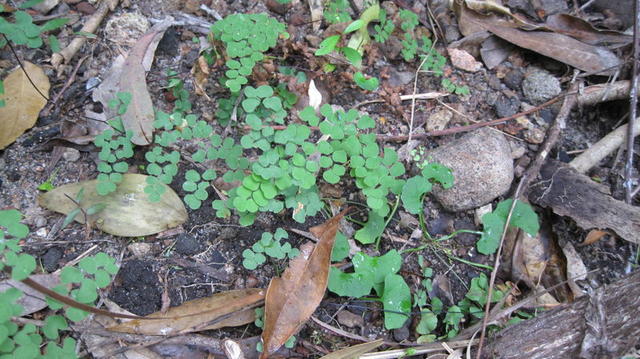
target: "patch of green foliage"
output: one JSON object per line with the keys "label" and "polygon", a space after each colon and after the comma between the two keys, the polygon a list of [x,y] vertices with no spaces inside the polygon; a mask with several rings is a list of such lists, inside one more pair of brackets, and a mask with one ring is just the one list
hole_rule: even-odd
{"label": "patch of green foliage", "polygon": [[352,297],[362,297],[370,294],[373,288],[383,304],[385,312],[385,328],[390,329],[401,328],[411,312],[411,295],[409,287],[401,276],[397,274],[402,264],[402,257],[397,251],[391,250],[384,255],[377,257],[371,257],[361,252],[357,253],[352,260],[354,272],[346,273],[335,267],[330,267],[328,289],[341,296]]}
{"label": "patch of green foliage", "polygon": [[383,9],[381,9],[379,15],[379,24],[374,25],[375,32],[373,35],[373,37],[376,42],[383,43],[388,39],[391,34],[395,29],[395,25],[391,20],[386,17],[386,11]]}
{"label": "patch of green foliage", "polygon": [[[82,320],[89,313],[73,308],[66,308],[63,315],[53,314],[46,317],[40,326],[31,323],[18,325],[12,318],[21,316],[25,309],[17,302],[23,295],[22,291],[16,288],[10,288],[0,293],[0,357],[33,358],[77,358],[76,349],[76,341],[71,337],[62,338],[59,332],[69,329],[67,320],[76,321]],[[60,274],[61,284],[53,289],[57,292],[69,296],[82,303],[93,305],[98,297],[97,291],[109,285],[118,270],[114,259],[103,253],[99,253],[94,256],[84,258],[75,266],[65,267]],[[18,242],[29,234],[28,227],[20,223],[23,214],[16,210],[0,210],[0,270],[6,270],[11,273],[11,278],[18,281],[29,277],[36,268],[36,261],[31,255],[23,253]],[[54,311],[61,309],[62,304],[47,297],[49,308]]]}
{"label": "patch of green foliage", "polygon": [[324,18],[328,23],[333,24],[351,21],[352,19],[348,11],[349,5],[348,0],[333,0],[328,2],[325,9],[323,13]]}
{"label": "patch of green foliage", "polygon": [[118,116],[108,121],[112,129],[107,129],[95,137],[94,144],[101,149],[98,156],[100,160],[98,167],[99,174],[97,178],[98,182],[96,188],[98,194],[105,195],[115,191],[118,183],[122,182],[123,174],[127,172],[129,168],[126,159],[133,157],[133,145],[131,141],[133,134],[130,130],[125,130],[120,116],[126,113],[128,105],[131,101],[131,94],[121,92],[116,94],[116,98],[112,99],[109,103],[109,107],[115,110]]}
{"label": "patch of green foliage", "polygon": [[214,24],[211,28],[214,38],[224,43],[228,59],[226,65],[228,69],[225,74],[226,79],[224,83],[232,92],[238,92],[242,86],[248,82],[247,77],[251,74],[256,63],[264,59],[264,52],[276,46],[277,39],[281,36],[287,38],[286,26],[265,14],[240,14],[236,13],[228,16]]}
{"label": "patch of green foliage", "polygon": [[[483,233],[480,239],[477,243],[477,248],[479,252],[486,255],[495,253],[498,247],[506,222],[508,214],[513,202],[511,198],[499,203],[494,211],[483,215],[481,219],[484,228]],[[539,230],[539,223],[538,216],[529,204],[518,200],[515,205],[508,225],[520,228],[532,236],[536,236]]]}
{"label": "patch of green foliage", "polygon": [[286,242],[284,244],[279,241],[288,238],[288,234],[283,228],[277,228],[275,233],[266,232],[262,233],[261,239],[258,242],[254,243],[251,249],[245,249],[242,254],[243,258],[243,266],[247,269],[252,270],[266,262],[266,256],[276,259],[283,259],[287,257],[292,258],[296,257],[299,253],[298,249],[292,247],[290,243]]}
{"label": "patch of green foliage", "polygon": [[355,73],[353,78],[355,83],[361,88],[368,91],[374,91],[378,88],[379,84],[379,80],[377,78],[373,77],[367,79],[364,75],[363,73],[359,71]]}

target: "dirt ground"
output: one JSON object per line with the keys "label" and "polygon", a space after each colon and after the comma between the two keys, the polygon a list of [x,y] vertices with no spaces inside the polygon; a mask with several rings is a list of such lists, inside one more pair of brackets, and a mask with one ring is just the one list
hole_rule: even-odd
{"label": "dirt ground", "polygon": [[[89,41],[59,77],[48,63],[49,52],[18,47],[18,57],[43,66],[52,83],[52,94],[60,91],[80,57],[88,56],[49,116],[39,118],[37,124],[0,153],[0,208],[17,208],[24,214],[31,231],[23,247],[37,258],[43,272],[53,272],[86,251],[106,253],[118,259],[121,272],[102,295],[133,314],[146,315],[160,310],[168,302],[172,306],[221,291],[244,288],[264,288],[287,267],[287,260],[271,260],[254,271],[242,266],[242,251],[260,239],[261,233],[281,227],[289,230],[289,241],[295,249],[308,240],[290,229],[305,231],[329,218],[326,210],[302,224],[293,221],[289,213],[260,215],[251,227],[239,226],[236,215],[227,220],[215,218],[211,197],[197,210],[188,210],[188,220],[176,230],[140,238],[116,237],[94,229],[87,234],[83,225],[76,223],[60,229],[64,216],[38,206],[37,197],[41,192],[37,188],[55,172],[54,187],[97,177],[97,150],[92,144],[82,145],[59,141],[66,127],[85,118],[85,110],[100,112],[102,107],[91,100],[91,82],[105,77],[116,56],[130,49],[123,39],[109,38],[104,26],[108,18],[134,12],[151,22],[183,12],[212,23],[216,20],[197,7],[203,3],[223,16],[234,13],[266,13],[287,24],[293,40],[301,43],[324,35],[313,31],[306,0],[277,14],[274,2],[208,0],[204,1],[129,1],[128,7],[118,6],[103,22],[95,40]],[[514,48],[507,59],[495,68],[469,72],[455,68],[448,61],[445,72],[471,90],[468,96],[450,95],[438,100],[416,101],[413,128],[425,128],[427,120],[440,111],[453,109],[449,127],[499,118],[496,107],[505,106],[519,113],[524,99],[520,83],[531,67],[543,68],[558,79],[565,92],[573,76],[571,67],[522,48]],[[213,67],[206,89],[209,98],[195,95],[192,71],[200,46],[191,39],[199,34],[187,26],[175,26],[166,32],[156,51],[153,65],[146,78],[155,107],[170,112],[174,102],[166,88],[168,69],[177,72],[191,94],[192,112],[210,123],[219,134],[226,130],[214,120],[218,97],[228,95],[217,79],[225,72],[223,66]],[[570,218],[557,215],[548,209],[536,208],[549,244],[572,243],[588,270],[598,270],[593,277],[596,285],[608,284],[632,271],[638,264],[638,246],[614,235],[607,235],[593,244],[581,245],[590,231],[582,229]],[[385,331],[381,306],[374,300],[343,298],[328,292],[315,314],[319,320],[356,335],[404,344],[416,343],[417,314],[401,329]],[[436,289],[453,304],[464,298],[472,278],[491,271],[450,259],[452,255],[484,266],[493,266],[495,257],[480,254],[475,247],[478,235],[461,234],[446,242],[435,242],[420,253],[434,273],[447,278]],[[628,110],[628,102],[624,100],[574,109],[571,113],[559,141],[549,157],[566,163],[619,125]],[[526,116],[525,123],[514,121],[496,126],[520,154],[514,160],[517,176],[509,193],[493,201],[493,205],[512,194],[522,173],[541,147],[544,134],[560,110],[560,102]],[[303,55],[292,53],[285,59],[286,65],[307,71],[309,77],[316,77],[333,104],[348,109],[385,96],[360,90],[338,72],[326,73],[311,67]],[[316,358],[358,341],[327,330],[310,320],[298,335],[298,343],[283,356]],[[461,229],[482,230],[474,219],[474,210],[449,212],[430,195],[425,200],[425,221],[432,237],[437,238]],[[407,135],[412,102],[405,101],[398,104],[370,103],[357,107],[377,120],[375,132],[382,135]],[[374,44],[366,63],[366,73],[387,82],[415,73],[417,63],[386,57],[386,50]],[[380,249],[362,248],[371,255],[381,255],[392,249],[402,250],[425,244],[411,235],[414,228],[396,213],[385,230]],[[610,188],[613,198],[624,199],[624,157],[622,151],[604,160],[587,175]],[[201,334],[215,338],[245,339],[261,335],[261,330],[250,324],[237,328],[206,331]],[[401,274],[413,290],[423,278],[416,252],[404,256]],[[416,83],[418,93],[440,90],[440,78],[420,73]],[[461,133],[447,136],[420,138],[420,144],[429,150],[449,143],[465,134]],[[353,183],[331,189],[336,196],[363,203]],[[185,161],[171,186],[181,198],[186,194],[181,185],[182,174],[194,166]],[[413,94],[413,75],[391,88],[397,94]],[[364,320],[351,328],[337,319],[344,310]],[[423,2],[398,1],[399,6],[408,4],[423,19],[427,19],[427,9]],[[11,52],[2,50],[0,57],[7,71],[17,63]],[[194,351],[190,357],[223,356],[221,352]],[[129,168],[144,164],[143,154],[136,154]],[[498,284],[512,280],[511,273],[500,271]],[[587,77],[587,84],[605,83],[607,77]],[[357,209],[351,217],[364,222],[366,211]],[[70,11],[85,16],[74,2],[68,0]],[[273,51],[276,61],[285,57],[280,46]],[[242,130],[232,127],[229,135],[239,140]],[[381,144],[399,149],[404,143],[395,141]],[[440,53],[447,55],[442,42],[435,45]],[[557,263],[564,272],[566,259],[560,258]],[[531,289],[520,285],[524,297]],[[620,78],[629,78],[626,66]],[[566,1],[568,9],[575,1]],[[360,227],[351,221],[351,229]],[[443,326],[437,334],[446,334]],[[628,48],[618,52],[627,55]]]}

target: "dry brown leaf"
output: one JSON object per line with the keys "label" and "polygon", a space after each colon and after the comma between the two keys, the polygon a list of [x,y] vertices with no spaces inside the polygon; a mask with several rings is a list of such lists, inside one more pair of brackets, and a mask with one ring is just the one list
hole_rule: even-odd
{"label": "dry brown leaf", "polygon": [[309,229],[319,240],[315,247],[310,242],[300,247],[300,254],[290,261],[289,267],[285,270],[281,278],[273,278],[268,288],[265,299],[264,329],[262,334],[263,352],[260,358],[264,359],[278,350],[311,316],[323,298],[327,285],[331,253],[340,221],[348,210],[348,208],[323,224]]}
{"label": "dry brown leaf", "polygon": [[579,244],[579,246],[584,246],[589,245],[595,243],[600,240],[606,235],[610,235],[612,234],[607,231],[596,229],[592,229],[587,235],[585,239],[582,243]]}
{"label": "dry brown leaf", "polygon": [[615,67],[621,64],[620,59],[611,51],[603,47],[586,44],[571,37],[562,34],[544,31],[526,31],[519,29],[518,25],[493,16],[483,15],[467,8],[464,4],[455,3],[455,9],[463,34],[467,35],[471,32],[475,32],[483,30],[489,31],[497,36],[518,46],[531,50],[589,73],[597,73],[601,75],[611,74],[616,71]]}
{"label": "dry brown leaf", "polygon": [[564,34],[575,38],[583,42],[593,45],[605,45],[618,44],[618,46],[629,44],[632,40],[632,36],[617,31],[596,29],[588,22],[580,18],[567,14],[555,14],[547,17],[545,24],[545,28],[555,32]]}
{"label": "dry brown leaf", "polygon": [[158,312],[150,314],[144,318],[166,318],[157,320],[133,320],[107,328],[112,331],[136,334],[155,335],[169,335],[182,334],[197,331],[216,329],[223,327],[243,325],[255,321],[255,307],[261,304],[264,298],[264,289],[254,288],[235,290],[213,294],[209,297],[197,299],[185,302],[178,306],[170,308],[166,313]]}
{"label": "dry brown leaf", "polygon": [[15,141],[19,136],[36,123],[39,113],[45,105],[46,101],[40,93],[48,97],[50,86],[49,79],[41,68],[29,62],[24,61],[23,64],[25,70],[39,91],[31,84],[24,71],[19,67],[12,71],[4,80],[4,94],[0,94],[0,101],[5,101],[5,106],[0,109],[0,149],[4,148]]}
{"label": "dry brown leaf", "polygon": [[194,78],[195,93],[200,96],[204,96],[210,100],[210,99],[206,93],[205,89],[208,79],[210,73],[208,64],[204,56],[200,56],[197,62],[192,66],[191,73]]}

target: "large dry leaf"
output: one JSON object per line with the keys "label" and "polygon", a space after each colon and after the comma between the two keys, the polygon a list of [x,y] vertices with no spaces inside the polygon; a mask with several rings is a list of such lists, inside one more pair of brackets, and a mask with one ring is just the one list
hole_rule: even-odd
{"label": "large dry leaf", "polygon": [[596,29],[588,22],[580,18],[567,14],[555,14],[547,17],[545,24],[545,28],[555,32],[567,35],[575,38],[583,42],[593,45],[609,45],[618,44],[618,46],[625,45],[631,43],[633,37],[617,31]]}
{"label": "large dry leaf", "polygon": [[262,335],[263,349],[261,359],[266,358],[278,350],[311,316],[323,298],[327,285],[331,253],[340,221],[348,209],[347,209],[321,225],[309,229],[319,240],[315,246],[311,243],[307,243],[300,247],[300,254],[290,261],[289,267],[285,270],[281,278],[272,278],[267,291],[265,301],[264,328]]}
{"label": "large dry leaf", "polygon": [[469,9],[463,4],[454,3],[455,8],[459,23],[465,25],[460,27],[463,34],[467,35],[471,32],[486,30],[507,41],[569,65],[586,72],[604,75],[612,74],[621,63],[620,59],[611,51],[603,47],[586,44],[571,37],[557,33],[542,31],[526,31],[519,29],[517,24],[511,23],[494,16],[480,14]]}
{"label": "large dry leaf", "polygon": [[[118,236],[133,237],[149,235],[163,231],[183,223],[188,219],[186,210],[181,200],[171,188],[165,185],[165,191],[159,202],[150,202],[147,195],[144,191],[147,176],[139,174],[124,174],[122,182],[117,186],[116,191],[101,197],[96,191],[97,180],[92,180],[61,186],[39,196],[38,200],[40,205],[46,208],[61,213],[66,214],[78,207],[69,197],[75,199],[80,189],[84,188],[80,206],[85,210],[96,204],[101,203],[105,205],[103,210],[89,217],[90,221],[98,228],[105,232]],[[84,216],[80,213],[74,220],[84,224]]]}
{"label": "large dry leaf", "polygon": [[152,313],[144,318],[165,318],[158,320],[133,320],[107,328],[112,331],[136,334],[155,335],[169,335],[182,334],[191,332],[215,329],[232,326],[238,326],[250,323],[255,320],[255,308],[261,304],[264,298],[264,289],[250,288],[217,293],[205,298],[201,298],[185,302],[178,306],[171,308],[164,313],[160,312]]}
{"label": "large dry leaf", "polygon": [[25,70],[37,88],[32,85],[22,68],[18,67],[4,79],[4,94],[0,94],[0,101],[5,101],[5,106],[0,109],[0,149],[4,148],[15,141],[19,136],[36,123],[39,113],[47,102],[40,93],[48,97],[50,86],[49,79],[41,68],[29,62],[24,61],[23,64]]}
{"label": "large dry leaf", "polygon": [[147,145],[151,143],[153,136],[153,129],[154,111],[152,101],[146,85],[146,73],[150,68],[157,45],[163,36],[165,31],[174,23],[173,18],[170,17],[155,25],[144,35],[140,38],[129,53],[126,59],[117,58],[109,71],[109,75],[93,93],[93,99],[102,103],[109,119],[115,117],[116,113],[108,107],[108,102],[115,97],[118,92],[130,93],[132,98],[126,112],[122,117],[124,128],[133,132],[132,143],[139,145]]}
{"label": "large dry leaf", "polygon": [[333,352],[322,357],[319,359],[355,359],[360,357],[361,355],[372,351],[384,343],[382,339],[379,339],[374,341],[360,344],[352,346]]}

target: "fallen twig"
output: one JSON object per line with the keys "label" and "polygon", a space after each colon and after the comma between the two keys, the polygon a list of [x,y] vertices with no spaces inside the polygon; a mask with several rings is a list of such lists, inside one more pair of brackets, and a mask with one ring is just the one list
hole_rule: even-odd
{"label": "fallen twig", "polygon": [[[633,54],[632,58],[633,62],[631,81],[631,89],[629,94],[630,98],[630,111],[629,124],[632,124],[636,117],[637,111],[638,79],[637,81],[638,71],[638,62],[640,59],[640,46],[637,44],[640,39],[640,0],[634,0],[634,12],[635,16],[634,23],[633,46]],[[635,126],[629,125],[627,128],[627,141],[624,182],[625,194],[625,203],[630,204],[632,199],[633,185],[633,164],[634,150]]]}

